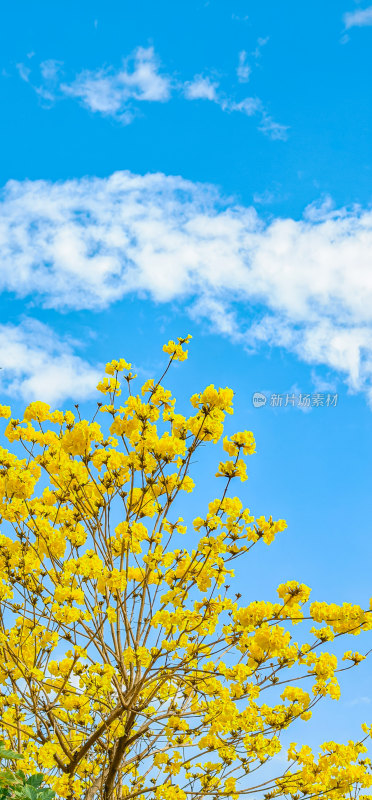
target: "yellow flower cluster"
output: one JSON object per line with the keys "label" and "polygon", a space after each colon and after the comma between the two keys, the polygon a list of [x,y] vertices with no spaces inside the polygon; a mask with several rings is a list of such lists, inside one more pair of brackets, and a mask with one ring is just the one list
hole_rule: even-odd
{"label": "yellow flower cluster", "polygon": [[192,339],[191,335],[186,336],[188,337],[182,338],[178,338],[178,345],[173,340],[169,340],[167,344],[163,346],[163,351],[171,356],[171,361],[176,360],[183,361],[187,359],[188,355],[188,350],[184,351],[182,348],[182,344],[186,344]]}
{"label": "yellow flower cluster", "polygon": [[243,432],[239,432],[231,436],[230,438],[224,436],[223,444],[223,448],[230,456],[234,457],[239,455],[240,449],[246,455],[255,453],[256,449],[256,445],[253,433],[249,431],[245,431]]}
{"label": "yellow flower cluster", "polygon": [[[230,594],[235,559],[244,557],[262,541],[269,546],[286,527],[286,520],[254,515],[239,498],[228,493],[233,479],[247,480],[245,456],[255,453],[255,438],[249,430],[224,436],[226,415],[233,414],[233,390],[212,385],[192,395],[190,415],[178,413],[172,392],[151,378],[135,392],[130,362],[119,359],[108,362],[98,389],[106,397],[91,420],[76,418],[71,411],[52,410],[46,402],[34,401],[26,409],[22,420],[12,419],[9,407],[0,405],[0,416],[8,420],[5,435],[9,443],[16,443],[15,453],[0,447],[0,512],[4,529],[0,536],[0,737],[23,752],[20,767],[31,774],[47,770],[48,782],[59,798],[99,798],[103,800],[186,800],[189,796],[238,798],[250,773],[253,793],[261,796],[261,779],[254,785],[255,772],[276,756],[282,748],[281,733],[297,720],[309,721],[317,702],[324,697],[339,698],[337,655],[321,648],[337,636],[365,634],[372,629],[372,612],[351,604],[309,603],[310,587],[293,579],[280,584],[273,602],[250,598],[248,588],[240,606],[240,594]],[[371,786],[370,766],[361,743],[338,744],[326,742],[317,761],[310,748],[289,745],[290,769],[265,783],[265,798],[319,796],[332,800]],[[220,495],[189,520],[194,482],[190,473],[205,444],[221,441],[229,460],[220,462],[216,476],[225,479]],[[188,336],[164,345],[170,363],[187,359]],[[351,669],[364,660],[364,654],[348,649],[342,658]],[[295,642],[292,637],[293,625],[312,637],[312,641]],[[119,376],[129,395],[123,400]],[[183,501],[185,520],[179,513]]]}

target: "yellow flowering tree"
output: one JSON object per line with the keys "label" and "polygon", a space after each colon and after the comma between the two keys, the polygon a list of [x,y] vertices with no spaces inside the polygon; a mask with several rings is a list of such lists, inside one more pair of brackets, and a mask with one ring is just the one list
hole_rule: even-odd
{"label": "yellow flowering tree", "polygon": [[[262,516],[255,517],[230,490],[233,479],[246,480],[245,457],[256,450],[252,432],[246,431],[223,437],[225,415],[232,413],[233,390],[211,386],[191,397],[191,416],[176,412],[174,397],[161,383],[172,361],[186,359],[188,337],[163,347],[170,359],[160,381],[148,380],[137,394],[131,392],[135,376],[124,359],[106,364],[106,376],[97,388],[105,397],[91,422],[80,418],[80,413],[54,411],[44,402],[33,402],[25,409],[23,420],[9,419],[5,434],[13,449],[0,448],[0,512],[4,529],[0,537],[0,703],[1,711],[0,734],[6,745],[22,755],[17,767],[32,775],[42,771],[57,797],[111,800],[186,800],[251,795],[255,798],[304,797],[345,798],[372,785],[366,741],[370,733],[366,725],[360,741],[341,744],[326,741],[317,755],[307,746],[285,745],[288,767],[276,758],[283,747],[283,733],[293,723],[310,720],[314,706],[327,695],[337,700],[340,691],[336,675],[340,669],[353,668],[364,656],[348,649],[340,666],[330,644],[334,638],[371,630],[372,613],[352,604],[309,603],[310,588],[294,580],[279,585],[277,602],[253,601],[230,593],[236,559],[249,563],[249,552],[254,546],[270,545],[287,523]],[[179,511],[195,485],[189,473],[198,448],[221,441],[228,460],[220,462],[216,473],[222,480],[221,494],[201,510],[188,531]],[[292,626],[303,632],[299,642],[293,638]],[[10,418],[10,408],[0,406],[1,417]],[[122,386],[127,388],[126,400],[121,397]]]}

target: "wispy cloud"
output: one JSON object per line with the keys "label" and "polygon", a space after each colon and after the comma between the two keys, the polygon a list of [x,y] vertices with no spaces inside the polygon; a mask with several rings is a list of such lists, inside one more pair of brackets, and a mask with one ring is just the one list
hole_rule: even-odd
{"label": "wispy cloud", "polygon": [[130,122],[135,115],[136,104],[143,102],[165,102],[170,99],[172,78],[162,73],[160,62],[152,47],[138,47],[131,56],[124,60],[122,66],[116,70],[111,66],[92,70],[83,70],[70,81],[62,81],[63,62],[53,59],[45,60],[39,65],[40,79],[31,83],[31,69],[22,63],[16,65],[21,78],[32,85],[32,87],[42,99],[52,102],[68,97],[75,99],[91,111],[119,118],[124,122]]}
{"label": "wispy cloud", "polygon": [[184,86],[184,92],[186,99],[190,100],[203,99],[209,100],[215,102],[219,102],[219,99],[217,91],[219,85],[217,81],[213,81],[208,77],[204,77],[200,75],[196,75],[193,80],[185,83]]}
{"label": "wispy cloud", "polygon": [[238,59],[239,61],[237,69],[237,75],[239,83],[244,83],[248,82],[251,72],[251,68],[247,62],[247,52],[243,49],[239,54]]}
{"label": "wispy cloud", "polygon": [[314,368],[311,372],[312,385],[315,391],[323,393],[326,392],[331,392],[335,393],[337,390],[337,382],[334,377],[331,379],[322,375],[318,374]]}
{"label": "wispy cloud", "polygon": [[242,100],[237,101],[220,90],[220,84],[216,81],[208,77],[197,75],[192,81],[188,82],[184,86],[184,94],[187,100],[207,100],[217,104],[224,112],[240,112],[249,117],[261,112],[262,118],[265,113],[260,99],[253,97],[247,97]]}
{"label": "wispy cloud", "polygon": [[261,121],[259,125],[259,130],[260,130],[274,140],[279,140],[286,141],[288,137],[288,126],[282,124],[277,122],[263,109],[262,114]]}
{"label": "wispy cloud", "polygon": [[75,354],[73,344],[67,340],[59,338],[51,328],[33,319],[26,319],[18,325],[0,325],[0,345],[1,357],[0,388],[2,393],[28,402],[41,397],[53,406],[68,398],[83,400],[93,395],[101,373],[94,367]]}
{"label": "wispy cloud", "polygon": [[262,53],[262,49],[268,42],[270,37],[268,36],[266,37],[260,37],[258,38],[255,50],[251,54],[255,59],[258,62],[261,57]]}
{"label": "wispy cloud", "polygon": [[270,189],[266,189],[262,192],[255,192],[253,195],[253,201],[255,205],[269,205],[275,202],[278,198],[278,192]]}
{"label": "wispy cloud", "polygon": [[239,112],[249,117],[257,115],[258,119],[258,129],[273,140],[281,140],[285,141],[288,137],[288,126],[276,122],[269,114],[260,98],[256,97],[246,97],[241,100],[237,100],[220,90],[218,82],[209,78],[198,75],[191,82],[187,82],[184,86],[184,94],[187,100],[206,100],[211,101],[219,106],[226,113]]}
{"label": "wispy cloud", "polygon": [[[53,59],[42,61],[39,66],[41,83],[32,83],[30,77],[32,72],[31,68],[23,63],[19,63],[15,66],[22,80],[31,85],[34,90],[42,99],[52,103],[56,100],[56,97],[59,92],[58,82],[62,73],[63,67],[63,62]],[[29,53],[27,58],[33,58],[34,53]]]}
{"label": "wispy cloud", "polygon": [[259,98],[251,97],[247,97],[239,102],[232,101],[231,99],[224,99],[221,101],[223,110],[233,112],[231,111],[236,111],[241,112],[248,116],[252,116],[259,112],[263,112],[262,104]]}
{"label": "wispy cloud", "polygon": [[30,67],[28,67],[23,63],[16,63],[16,68],[18,72],[20,77],[24,82],[29,83],[31,71]]}
{"label": "wispy cloud", "polygon": [[367,696],[359,696],[357,697],[356,697],[352,700],[346,702],[345,705],[351,707],[359,705],[369,705],[371,702],[371,698]]}
{"label": "wispy cloud", "polygon": [[344,14],[343,19],[345,29],[349,29],[353,27],[357,27],[372,26],[372,5],[367,8],[354,10],[356,11],[347,12]]}
{"label": "wispy cloud", "polygon": [[63,62],[59,61],[55,59],[44,60],[40,65],[40,69],[41,75],[44,80],[48,82],[56,82],[58,78],[63,67]]}
{"label": "wispy cloud", "polygon": [[48,103],[54,103],[56,95],[58,91],[59,82],[63,73],[63,62],[53,59],[42,61],[40,67],[40,71],[42,80],[41,84],[34,87],[36,92],[42,99]]}
{"label": "wispy cloud", "polygon": [[[329,201],[309,207],[301,220],[277,218],[266,224],[253,209],[229,202],[215,188],[160,174],[136,175],[121,171],[106,179],[88,178],[53,184],[45,181],[9,182],[2,195],[0,231],[0,289],[56,309],[89,309],[97,311],[138,292],[159,302],[178,301],[198,318],[205,318],[217,333],[229,336],[244,347],[259,349],[262,345],[285,348],[309,364],[326,366],[345,380],[351,391],[365,391],[372,402],[372,275],[369,262],[372,248],[372,210],[355,207],[336,210]],[[252,323],[251,308],[256,304],[258,309]]]}
{"label": "wispy cloud", "polygon": [[155,54],[153,47],[146,48],[138,47],[132,57],[124,61],[122,68],[116,71],[112,67],[92,71],[84,70],[70,84],[66,83],[61,84],[61,90],[64,94],[75,98],[92,111],[110,115],[131,114],[132,102],[165,102],[170,99],[171,89],[171,80],[169,76],[160,73],[160,61]]}
{"label": "wispy cloud", "polygon": [[[71,80],[62,79],[64,63],[50,58],[39,65],[40,76],[37,81],[31,79],[31,68],[22,63],[18,64],[17,68],[21,78],[29,84],[47,106],[58,100],[69,98],[73,99],[92,112],[116,118],[123,124],[130,124],[138,114],[140,105],[147,102],[155,102],[166,103],[178,94],[188,101],[205,100],[216,104],[225,112],[241,112],[248,116],[258,115],[258,129],[272,139],[286,139],[288,128],[272,120],[262,100],[253,97],[237,98],[233,88],[226,92],[221,90],[219,81],[207,75],[197,74],[190,80],[182,80],[165,72],[153,47],[138,47],[128,58],[124,59],[122,66],[116,70],[113,66],[101,67],[95,70],[83,70]],[[247,54],[243,51],[239,55],[238,82],[245,83],[250,76],[250,68],[245,61]]]}

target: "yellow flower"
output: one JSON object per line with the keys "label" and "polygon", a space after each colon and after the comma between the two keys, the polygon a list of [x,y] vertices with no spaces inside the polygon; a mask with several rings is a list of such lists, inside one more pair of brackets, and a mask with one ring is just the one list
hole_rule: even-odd
{"label": "yellow flower", "polygon": [[121,372],[125,370],[131,370],[131,364],[122,359],[118,360],[113,360],[106,364],[105,373],[114,376],[116,372]]}
{"label": "yellow flower", "polygon": [[183,350],[181,345],[186,344],[192,339],[191,335],[189,335],[184,338],[178,338],[178,345],[173,340],[169,340],[167,344],[163,346],[163,351],[169,354],[174,361],[176,360],[183,361],[187,359],[188,355],[188,350]]}
{"label": "yellow flower", "polygon": [[104,394],[108,394],[112,393],[116,396],[120,396],[121,392],[120,383],[115,377],[110,379],[106,378],[99,382],[97,386],[97,390]]}
{"label": "yellow flower", "polygon": [[216,477],[225,477],[230,478],[239,477],[241,481],[247,480],[246,468],[246,464],[242,459],[238,459],[236,462],[230,461],[220,462],[219,466],[219,470],[216,474]]}
{"label": "yellow flower", "polygon": [[50,419],[50,405],[46,403],[39,401],[34,401],[27,407],[24,413],[24,421],[30,421],[35,420],[39,422],[42,422]]}
{"label": "yellow flower", "polygon": [[[354,604],[312,603],[303,626],[315,636],[310,645],[295,642],[290,631],[304,620],[303,605],[309,601],[310,587],[293,579],[279,584],[277,601],[247,600],[229,589],[235,576],[229,562],[246,554],[260,539],[269,546],[287,522],[254,515],[238,498],[224,493],[205,504],[197,494],[193,502],[193,528],[187,537],[180,504],[195,487],[190,472],[206,445],[221,440],[230,460],[220,462],[218,475],[246,480],[245,456],[255,452],[255,440],[250,430],[224,436],[225,414],[232,414],[233,390],[210,385],[192,396],[193,416],[178,414],[172,393],[154,379],[147,380],[137,394],[131,391],[132,373],[123,374],[128,397],[116,408],[115,397],[120,391],[117,375],[132,366],[122,359],[108,362],[99,390],[109,397],[106,405],[100,403],[102,426],[36,401],[27,407],[23,421],[8,421],[5,436],[16,443],[15,454],[0,446],[0,512],[7,534],[0,533],[0,602],[6,613],[8,627],[0,630],[0,713],[4,742],[11,747],[15,735],[22,753],[21,766],[28,775],[46,769],[58,797],[84,798],[105,773],[108,753],[114,754],[131,727],[131,744],[121,759],[114,789],[126,797],[134,793],[141,800],[187,800],[188,793],[237,799],[249,773],[253,794],[256,770],[281,751],[280,736],[293,722],[310,720],[314,701],[339,697],[336,654],[324,651],[323,644],[341,635],[362,635],[372,629],[372,612]],[[287,755],[294,764],[273,780],[266,800],[287,796],[341,798],[372,789],[372,777],[365,743],[348,741],[346,745],[325,741],[317,757],[310,747],[290,744]],[[185,360],[188,337],[164,346],[171,360]],[[343,657],[352,667],[365,657],[348,649]],[[158,778],[150,778],[153,766],[159,771]],[[0,406],[1,416],[9,416],[7,407]]]}
{"label": "yellow flower", "polygon": [[350,660],[357,664],[359,663],[367,657],[363,655],[356,651],[354,652],[350,651],[346,651],[343,656],[342,660]]}

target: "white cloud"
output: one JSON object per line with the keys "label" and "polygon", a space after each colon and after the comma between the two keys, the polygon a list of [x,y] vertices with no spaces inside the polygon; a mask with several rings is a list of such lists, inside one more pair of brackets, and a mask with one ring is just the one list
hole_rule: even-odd
{"label": "white cloud", "polygon": [[55,59],[44,60],[40,65],[40,69],[42,77],[45,81],[56,81],[63,66],[63,62],[59,61]]}
{"label": "white cloud", "polygon": [[371,698],[368,696],[359,696],[357,697],[356,697],[352,700],[345,702],[345,705],[350,707],[360,705],[367,705],[371,703]]}
{"label": "white cloud", "polygon": [[247,62],[247,54],[244,50],[239,53],[239,61],[237,69],[237,75],[239,83],[244,83],[248,82],[251,73],[251,69]]}
{"label": "white cloud", "polygon": [[257,41],[257,44],[255,49],[251,54],[256,60],[257,61],[261,58],[262,52],[261,52],[263,47],[268,43],[270,37],[268,36],[266,37],[259,37]]}
{"label": "white cloud", "polygon": [[40,70],[42,82],[38,85],[34,85],[33,87],[35,91],[41,99],[47,101],[48,104],[53,104],[57,98],[59,90],[59,83],[63,68],[63,62],[53,59],[49,59],[40,63]]}
{"label": "white cloud", "polygon": [[122,91],[122,87],[118,86],[115,73],[110,75],[106,70],[98,70],[94,72],[84,71],[78,75],[75,81],[70,85],[62,84],[61,88],[65,95],[78,99],[85,107],[94,112],[99,112],[103,114],[114,115],[118,113],[129,100],[128,94]]}
{"label": "white cloud", "polygon": [[205,317],[220,333],[256,350],[263,344],[283,347],[311,365],[324,365],[344,378],[352,391],[365,390],[372,400],[372,210],[357,208],[335,210],[328,199],[309,207],[301,220],[276,218],[266,224],[252,208],[241,206],[220,196],[216,188],[161,174],[135,175],[121,171],[106,179],[87,178],[53,184],[45,181],[10,182],[4,189],[0,221],[0,289],[57,309],[102,309],[132,293],[151,298],[158,302],[179,301],[196,316]]}
{"label": "white cloud", "polygon": [[61,90],[64,94],[75,98],[92,111],[110,115],[125,114],[134,101],[141,101],[165,102],[170,99],[171,87],[171,78],[160,73],[160,63],[152,47],[146,48],[138,47],[130,58],[125,60],[122,68],[116,71],[112,67],[93,71],[84,70],[70,83],[61,84]]}
{"label": "white cloud", "polygon": [[184,83],[184,95],[187,100],[196,100],[200,99],[214,102],[226,113],[238,112],[242,113],[249,117],[258,115],[260,121],[257,128],[274,140],[287,140],[289,127],[274,121],[265,109],[261,100],[256,97],[246,97],[239,101],[218,91],[219,85],[216,81],[211,81],[211,79],[198,75],[190,82]]}
{"label": "white cloud", "polygon": [[213,81],[209,77],[205,78],[200,75],[196,75],[193,80],[184,84],[184,93],[187,100],[205,99],[216,102],[219,102],[217,93],[218,83]]}
{"label": "white cloud", "polygon": [[238,102],[234,102],[230,100],[222,101],[223,110],[230,111],[230,112],[235,111],[241,112],[248,116],[252,116],[259,112],[262,112],[262,104],[259,98],[251,97],[245,97],[242,101]]}
{"label": "white cloud", "polygon": [[[260,98],[249,97],[239,100],[235,99],[231,91],[227,94],[219,91],[219,82],[201,74],[195,75],[192,80],[182,81],[162,71],[160,61],[153,48],[138,47],[123,63],[120,69],[109,66],[91,70],[83,70],[71,81],[61,81],[63,63],[54,59],[46,60],[39,65],[41,80],[40,84],[31,80],[31,69],[23,64],[16,64],[21,78],[29,84],[47,106],[59,100],[69,98],[73,99],[92,112],[116,118],[123,124],[130,124],[138,114],[139,104],[148,101],[166,103],[176,94],[181,95],[188,101],[205,100],[217,104],[223,112],[239,112],[249,116],[258,115],[258,130],[273,139],[287,139],[287,127],[272,120]],[[240,63],[237,71],[240,82],[247,82],[251,70],[245,62],[246,54],[243,50],[239,55]],[[260,40],[263,44],[267,40]]]}
{"label": "white cloud", "polygon": [[277,198],[277,196],[275,192],[266,188],[262,193],[257,192],[253,194],[253,202],[257,205],[269,205],[275,202]]}
{"label": "white cloud", "polygon": [[360,9],[350,12],[346,12],[343,17],[343,21],[346,29],[349,29],[353,27],[357,27],[372,26],[372,6],[367,7],[369,8],[364,9]]}
{"label": "white cloud", "polygon": [[334,377],[331,379],[317,373],[314,368],[311,372],[311,378],[312,384],[314,391],[325,393],[323,392],[336,393],[337,391],[337,382]]}
{"label": "white cloud", "polygon": [[102,373],[87,363],[73,352],[73,343],[58,338],[51,328],[33,319],[26,319],[19,326],[8,324],[0,325],[0,359],[2,368],[0,372],[0,387],[2,393],[23,400],[27,403],[33,400],[42,398],[46,402],[55,405],[68,398],[75,400],[83,400],[94,395],[97,383]]}
{"label": "white cloud", "polygon": [[24,82],[29,83],[30,77],[31,69],[22,63],[17,63],[16,66],[18,72],[20,76],[20,77]]}
{"label": "white cloud", "polygon": [[258,129],[270,136],[273,140],[279,140],[286,141],[288,137],[288,133],[289,127],[277,122],[264,110],[262,114],[261,122]]}

